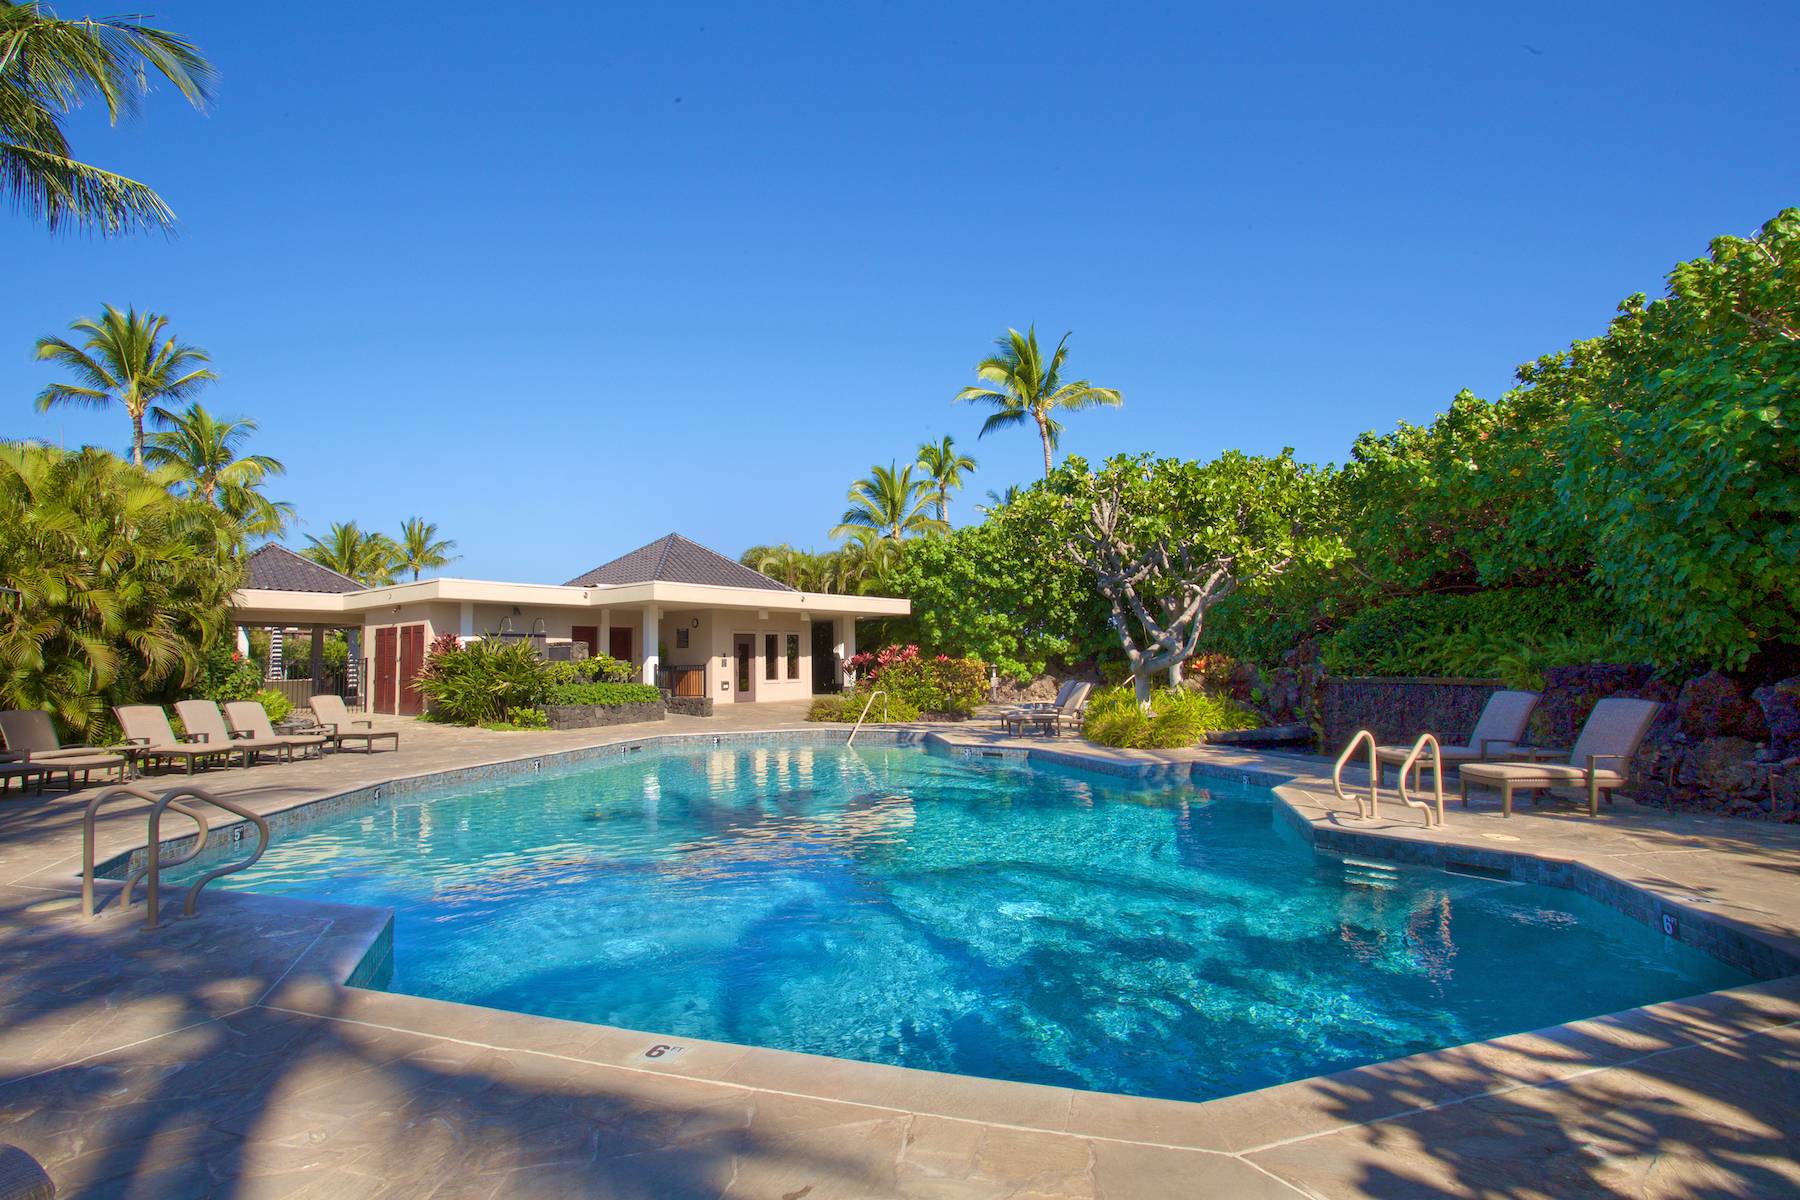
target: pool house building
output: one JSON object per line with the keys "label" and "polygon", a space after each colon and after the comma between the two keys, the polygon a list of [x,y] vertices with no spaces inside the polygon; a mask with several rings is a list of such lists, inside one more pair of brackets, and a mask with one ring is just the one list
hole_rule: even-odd
{"label": "pool house building", "polygon": [[377,714],[417,715],[424,705],[415,684],[429,645],[442,635],[527,641],[541,656],[554,660],[603,653],[633,664],[641,681],[662,686],[677,696],[712,697],[717,704],[802,699],[842,686],[844,664],[855,652],[858,619],[906,616],[911,603],[901,598],[802,592],[673,532],[558,585],[442,577],[370,587],[271,543],[252,554],[244,587],[234,595],[232,619],[241,631],[260,627],[270,632],[270,675],[281,678],[283,653],[310,658],[312,685],[322,682],[321,641],[328,630],[342,630],[350,645],[343,690]]}

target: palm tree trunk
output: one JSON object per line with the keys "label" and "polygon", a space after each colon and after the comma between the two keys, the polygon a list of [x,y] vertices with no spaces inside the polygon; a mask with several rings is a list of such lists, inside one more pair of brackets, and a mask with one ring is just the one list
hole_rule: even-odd
{"label": "palm tree trunk", "polygon": [[1043,450],[1044,464],[1044,473],[1046,480],[1053,469],[1051,440],[1047,422],[1043,413],[1034,409],[1033,414],[1037,423]]}
{"label": "palm tree trunk", "polygon": [[143,444],[144,440],[143,415],[142,410],[134,410],[130,413],[133,427],[133,440],[132,445],[134,466],[143,467]]}

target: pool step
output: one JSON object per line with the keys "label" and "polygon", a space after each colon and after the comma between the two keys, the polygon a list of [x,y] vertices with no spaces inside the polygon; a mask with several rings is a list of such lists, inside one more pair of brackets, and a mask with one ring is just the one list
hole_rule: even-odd
{"label": "pool step", "polygon": [[1350,886],[1374,890],[1391,890],[1399,886],[1399,871],[1395,865],[1388,862],[1345,856],[1341,859],[1345,883]]}

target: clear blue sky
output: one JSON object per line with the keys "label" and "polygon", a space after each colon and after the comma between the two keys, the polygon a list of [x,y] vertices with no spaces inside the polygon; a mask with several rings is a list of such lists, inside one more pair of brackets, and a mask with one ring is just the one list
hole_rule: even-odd
{"label": "clear blue sky", "polygon": [[[1072,332],[1074,371],[1125,391],[1125,409],[1074,417],[1064,450],[1209,456],[1227,447],[1341,461],[1358,430],[1429,419],[1461,386],[1496,395],[1517,363],[1603,329],[1614,305],[1723,232],[1743,233],[1799,201],[1800,4],[1293,6],[885,5],[308,5],[145,0],[157,23],[196,39],[223,73],[215,110],[203,118],[165,94],[115,131],[85,113],[72,130],[84,158],[152,182],[183,218],[179,238],[51,239],[16,215],[0,213],[0,434],[123,446],[122,414],[35,414],[31,398],[55,372],[31,360],[32,341],[109,302],[169,313],[180,335],[213,351],[222,380],[203,402],[263,423],[257,446],[290,466],[272,493],[297,503],[308,533],[347,518],[390,531],[412,512],[439,522],[464,553],[451,574],[557,582],[673,528],[732,554],[759,540],[823,547],[853,477],[948,432],[982,460],[959,509],[1039,471],[1036,441],[1022,430],[976,441],[981,412],[948,401],[1008,324]],[[120,6],[59,0],[63,16]]]}

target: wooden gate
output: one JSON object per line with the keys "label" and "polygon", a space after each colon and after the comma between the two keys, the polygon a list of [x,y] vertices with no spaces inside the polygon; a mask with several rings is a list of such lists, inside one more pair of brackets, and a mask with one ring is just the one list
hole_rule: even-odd
{"label": "wooden gate", "polygon": [[374,712],[391,714],[395,712],[396,692],[397,630],[393,627],[381,627],[375,630],[374,669]]}
{"label": "wooden gate", "polygon": [[422,697],[416,686],[417,678],[424,665],[425,649],[425,627],[422,623],[400,627],[398,714],[415,716],[423,711]]}

